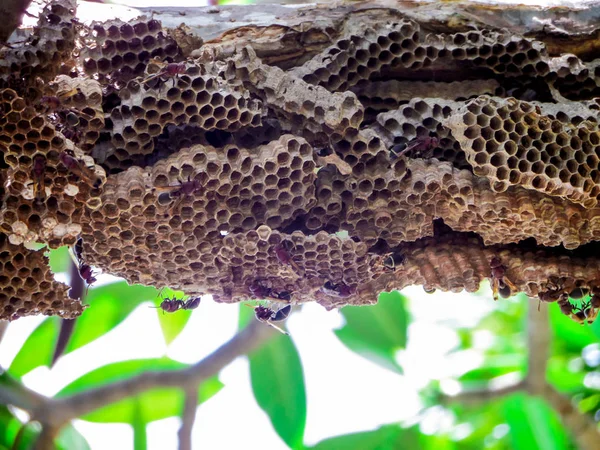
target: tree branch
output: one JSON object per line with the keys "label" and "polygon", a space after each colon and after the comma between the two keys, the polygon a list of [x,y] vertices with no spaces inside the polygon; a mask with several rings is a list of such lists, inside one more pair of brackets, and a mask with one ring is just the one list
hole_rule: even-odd
{"label": "tree branch", "polygon": [[597,425],[591,417],[579,411],[573,404],[569,398],[555,390],[553,386],[547,385],[546,391],[544,397],[559,415],[563,424],[571,433],[577,443],[579,449],[584,450],[595,450],[600,448],[600,434]]}
{"label": "tree branch", "polygon": [[59,427],[50,426],[42,422],[42,430],[35,443],[33,450],[55,450],[54,440],[59,431]]}
{"label": "tree branch", "polygon": [[23,15],[29,6],[32,0],[3,0],[0,4],[0,12],[2,15],[3,19],[0,23],[0,43],[5,43],[17,27],[21,24]]}
{"label": "tree branch", "polygon": [[182,418],[182,424],[178,432],[179,444],[179,450],[192,450],[192,431],[196,416],[198,393],[197,387],[194,389],[188,389],[186,392],[184,408]]}
{"label": "tree branch", "polygon": [[47,398],[27,388],[19,383],[16,382],[12,383],[0,383],[0,404],[10,404],[18,408],[22,409],[31,413],[43,407],[48,400]]}
{"label": "tree branch", "polygon": [[523,380],[515,384],[496,389],[491,388],[487,388],[464,391],[456,395],[444,395],[442,398],[442,403],[452,402],[453,403],[468,404],[479,403],[502,397],[517,392],[521,391],[526,389],[526,382]]}
{"label": "tree branch", "polygon": [[127,397],[158,387],[178,387],[187,390],[196,389],[199,384],[216,374],[238,357],[254,351],[264,344],[275,332],[263,324],[257,321],[252,321],[247,327],[203,360],[187,368],[177,371],[167,371],[147,372],[135,377],[60,399],[48,399],[37,405],[28,404],[29,408],[25,407],[24,402],[12,403],[21,408],[32,411],[33,417],[43,423],[48,423],[58,427],[62,426],[70,420]]}
{"label": "tree branch", "polygon": [[528,392],[532,395],[536,395],[543,396],[547,388],[546,375],[547,361],[549,357],[550,343],[550,328],[549,321],[548,304],[543,304],[540,311],[529,301],[527,315],[527,329],[528,369],[526,380]]}

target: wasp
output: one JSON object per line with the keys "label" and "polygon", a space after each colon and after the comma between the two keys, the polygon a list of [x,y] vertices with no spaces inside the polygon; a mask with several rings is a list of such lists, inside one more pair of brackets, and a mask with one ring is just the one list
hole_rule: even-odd
{"label": "wasp", "polygon": [[183,308],[185,304],[183,300],[178,299],[172,298],[174,299],[167,298],[163,299],[158,307],[151,307],[154,308],[160,308],[163,312],[172,313],[177,311]]}
{"label": "wasp", "polygon": [[410,152],[415,152],[415,156],[416,155],[423,153],[436,147],[439,145],[439,139],[434,136],[420,136],[422,137],[417,137],[407,143],[402,149],[400,144],[391,148],[392,157],[396,158]]}
{"label": "wasp", "polygon": [[199,306],[201,301],[201,297],[199,296],[194,296],[196,297],[191,297],[185,301],[185,302],[181,308],[182,309],[187,310],[191,310],[195,309]]}
{"label": "wasp", "polygon": [[60,154],[60,160],[67,170],[80,178],[90,182],[96,189],[103,183],[101,178],[97,176],[92,167],[88,167],[83,161],[77,158],[72,150],[66,149]]}
{"label": "wasp", "polygon": [[33,187],[35,198],[36,203],[40,204],[44,201],[46,197],[45,186],[45,180],[46,158],[41,155],[36,155],[33,160],[32,172],[31,173]]}
{"label": "wasp", "polygon": [[246,304],[248,306],[254,308],[255,315],[256,319],[262,322],[266,323],[270,326],[276,329],[286,335],[290,334],[272,322],[279,322],[284,320],[288,317],[291,312],[292,307],[291,305],[287,305],[280,309],[276,311],[271,308],[262,305],[254,306]]}
{"label": "wasp", "polygon": [[175,78],[179,75],[185,74],[187,70],[186,63],[168,63],[156,73],[142,80],[141,84],[145,84],[150,81],[159,78],[162,80],[164,78],[169,78],[173,79],[173,88],[175,85]]}
{"label": "wasp", "polygon": [[589,300],[584,306],[583,309],[584,315],[588,324],[592,324],[594,322],[598,315],[598,308],[593,306]]}
{"label": "wasp", "polygon": [[283,242],[278,244],[274,247],[274,251],[278,261],[282,264],[291,266],[296,272],[300,272],[301,270],[297,263],[293,260],[289,250],[285,246]]}
{"label": "wasp", "polygon": [[87,284],[86,289],[86,296],[88,290],[91,285],[97,281],[96,277],[95,277],[97,273],[92,270],[91,266],[82,262],[81,262],[78,269],[81,277]]}
{"label": "wasp", "polygon": [[341,298],[345,298],[349,297],[355,293],[355,289],[349,286],[342,282],[337,284],[330,281],[328,281],[319,289],[327,295]]}
{"label": "wasp", "polygon": [[185,197],[190,196],[197,192],[201,192],[203,188],[200,181],[196,178],[192,179],[189,175],[187,181],[179,180],[179,184],[175,185],[154,187],[159,192],[165,193],[169,195],[169,197],[177,198],[177,201],[171,206],[170,210],[174,210],[181,202]]}
{"label": "wasp", "polygon": [[518,291],[517,287],[507,278],[506,274],[507,268],[502,263],[501,259],[495,255],[490,262],[492,291],[494,300],[498,300],[498,294],[504,298],[510,297],[513,293]]}
{"label": "wasp", "polygon": [[405,260],[405,256],[400,253],[396,252],[397,253],[391,253],[383,257],[382,263],[384,271],[389,272],[394,272],[403,264]]}
{"label": "wasp", "polygon": [[248,287],[248,289],[254,298],[268,300],[276,302],[283,301],[291,301],[292,292],[284,291],[278,292],[266,286],[259,280],[254,280]]}
{"label": "wasp", "polygon": [[83,247],[83,242],[82,238],[78,238],[72,249],[74,255],[77,262],[79,275],[86,283],[86,289],[85,294],[87,295],[88,290],[91,285],[97,281],[96,274],[98,273],[93,271],[92,267],[84,262],[82,257]]}
{"label": "wasp", "polygon": [[593,305],[597,304],[600,305],[600,302],[590,300],[584,303],[580,306],[573,305],[569,300],[568,294],[564,293],[558,301],[558,304],[563,314],[568,316],[575,321],[582,325],[587,321],[588,324],[592,324],[598,316],[598,307]]}

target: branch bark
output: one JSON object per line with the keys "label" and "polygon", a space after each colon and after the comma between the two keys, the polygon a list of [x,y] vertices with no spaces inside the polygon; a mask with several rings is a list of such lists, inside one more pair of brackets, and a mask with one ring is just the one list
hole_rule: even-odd
{"label": "branch bark", "polygon": [[515,384],[497,389],[490,388],[480,389],[469,391],[465,391],[453,396],[445,396],[441,399],[443,403],[450,402],[454,403],[467,404],[479,403],[506,396],[519,391],[525,390],[527,386],[525,380],[523,380]]}
{"label": "branch bark", "polygon": [[577,443],[579,449],[584,450],[595,450],[600,448],[600,435],[597,425],[591,417],[581,412],[576,408],[568,397],[556,391],[553,387],[548,385],[545,394],[545,398],[559,415],[563,424],[571,433]]}
{"label": "branch bark", "polygon": [[529,301],[527,316],[527,330],[528,370],[526,380],[528,392],[532,395],[544,395],[547,387],[546,376],[547,361],[549,357],[550,342],[551,340],[548,309],[549,304],[544,304],[540,311]]}
{"label": "branch bark", "polygon": [[6,43],[8,39],[17,27],[21,24],[23,15],[29,6],[32,0],[3,0],[0,4],[0,13],[3,19],[0,23],[0,43]]}
{"label": "branch bark", "polygon": [[182,416],[182,424],[178,433],[179,443],[179,450],[192,450],[192,431],[196,416],[198,392],[197,388],[189,388],[186,392],[184,408]]}

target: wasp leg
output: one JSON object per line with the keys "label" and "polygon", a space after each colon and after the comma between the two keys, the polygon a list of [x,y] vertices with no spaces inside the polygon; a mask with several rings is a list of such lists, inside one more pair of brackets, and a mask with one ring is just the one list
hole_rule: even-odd
{"label": "wasp leg", "polygon": [[493,278],[492,281],[492,292],[494,301],[497,301],[499,297],[498,293],[499,287],[499,281],[495,278]]}

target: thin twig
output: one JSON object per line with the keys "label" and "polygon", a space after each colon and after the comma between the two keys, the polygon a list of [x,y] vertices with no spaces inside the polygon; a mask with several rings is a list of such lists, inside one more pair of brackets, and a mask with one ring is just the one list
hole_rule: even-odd
{"label": "thin twig", "polygon": [[192,450],[192,431],[196,416],[198,396],[198,392],[197,388],[191,388],[186,391],[183,415],[182,416],[182,423],[178,433],[179,443],[179,450]]}

